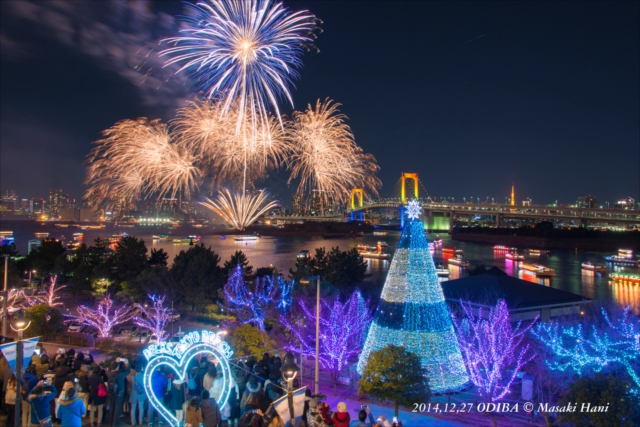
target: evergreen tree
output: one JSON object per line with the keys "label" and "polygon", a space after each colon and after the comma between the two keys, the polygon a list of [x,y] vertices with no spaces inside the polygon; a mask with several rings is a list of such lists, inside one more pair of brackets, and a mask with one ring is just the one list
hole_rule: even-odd
{"label": "evergreen tree", "polygon": [[178,287],[177,292],[183,301],[191,305],[191,309],[195,310],[197,306],[208,304],[211,300],[216,298],[218,290],[222,287],[223,279],[222,272],[219,266],[220,258],[211,248],[206,248],[202,243],[191,247],[186,251],[182,251],[174,258],[174,262],[170,270],[170,274]]}
{"label": "evergreen tree", "polygon": [[229,260],[224,262],[224,269],[226,274],[230,275],[238,264],[242,267],[244,274],[249,275],[252,273],[253,268],[250,264],[245,254],[241,251],[236,251]]}
{"label": "evergreen tree", "polygon": [[126,236],[119,241],[112,259],[116,277],[121,282],[127,282],[136,278],[146,267],[148,262],[147,249],[143,239],[138,239],[134,236]]}

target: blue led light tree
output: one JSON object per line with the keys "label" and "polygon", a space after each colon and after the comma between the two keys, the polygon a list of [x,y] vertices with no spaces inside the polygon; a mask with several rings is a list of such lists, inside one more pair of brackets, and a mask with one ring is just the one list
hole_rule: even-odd
{"label": "blue led light tree", "polygon": [[466,386],[469,380],[447,306],[437,277],[434,263],[430,254],[423,224],[418,219],[421,208],[419,202],[412,200],[407,208],[408,217],[391,264],[374,320],[369,330],[358,364],[358,373],[362,372],[372,352],[379,350],[390,344],[404,346],[407,350],[420,356],[429,378],[431,390],[435,393],[460,390]]}

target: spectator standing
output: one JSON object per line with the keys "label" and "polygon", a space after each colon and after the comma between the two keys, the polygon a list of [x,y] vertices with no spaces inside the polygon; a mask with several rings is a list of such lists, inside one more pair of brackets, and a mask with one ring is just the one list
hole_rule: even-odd
{"label": "spectator standing", "polygon": [[[89,400],[90,422],[90,426],[100,425],[102,422],[103,410],[106,399],[107,391],[105,382],[99,366],[94,366],[92,373],[88,380]],[[94,424],[94,409],[97,414],[97,424]]]}
{"label": "spectator standing", "polygon": [[68,427],[82,427],[82,418],[86,413],[86,409],[83,401],[77,395],[76,388],[72,388],[67,390],[64,396],[60,401],[57,411],[57,418],[61,419],[61,426]]}
{"label": "spectator standing", "polygon": [[6,380],[6,388],[4,398],[5,409],[7,412],[7,426],[13,426],[15,423],[15,407],[17,399],[17,381],[15,375],[13,375]]}
{"label": "spectator standing", "polygon": [[189,424],[193,427],[199,427],[203,420],[202,416],[201,405],[202,399],[197,396],[190,399],[189,405],[186,412],[185,424]]}
{"label": "spectator standing", "polygon": [[[129,377],[130,379],[130,388],[131,390],[129,400],[130,405],[131,421],[132,426],[136,425],[136,421],[138,421],[138,425],[142,426],[144,419],[144,407],[147,397],[144,388],[144,376],[142,364],[138,364],[135,368],[135,374]],[[137,408],[138,412],[135,412]]]}
{"label": "spectator standing", "polygon": [[358,420],[351,421],[350,427],[373,427],[374,423],[374,418],[372,414],[368,405],[364,409],[359,411]]}
{"label": "spectator standing", "polygon": [[337,412],[334,413],[332,417],[334,427],[349,427],[350,423],[351,422],[346,403],[342,402],[339,402],[337,408]]}
{"label": "spectator standing", "polygon": [[43,381],[40,381],[32,390],[28,398],[31,409],[31,424],[42,425],[48,420],[50,426],[51,424],[51,404],[58,394],[54,383],[49,386],[51,388],[49,393],[45,394],[43,386],[44,386]]}
{"label": "spectator standing", "polygon": [[215,399],[210,396],[208,390],[203,390],[201,396],[201,410],[204,427],[216,427],[220,424],[222,420],[221,413],[219,406]]}
{"label": "spectator standing", "polygon": [[[162,372],[160,367],[153,372],[151,379],[152,391],[157,399],[161,402],[163,402],[166,389],[167,385],[167,381],[166,377]],[[148,412],[149,423],[153,424],[156,411],[151,404],[149,405]],[[160,413],[158,413],[159,422],[161,419]]]}

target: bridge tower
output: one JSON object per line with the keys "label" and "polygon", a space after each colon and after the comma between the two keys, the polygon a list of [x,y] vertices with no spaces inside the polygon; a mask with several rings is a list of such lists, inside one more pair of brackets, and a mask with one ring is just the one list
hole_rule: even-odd
{"label": "bridge tower", "polygon": [[356,209],[355,197],[357,193],[359,196],[359,208],[362,208],[364,203],[363,188],[353,188],[351,194],[351,209],[354,210]]}
{"label": "bridge tower", "polygon": [[414,186],[414,197],[417,201],[418,197],[418,173],[403,173],[401,180],[401,204],[407,204],[406,191],[406,179],[412,179]]}

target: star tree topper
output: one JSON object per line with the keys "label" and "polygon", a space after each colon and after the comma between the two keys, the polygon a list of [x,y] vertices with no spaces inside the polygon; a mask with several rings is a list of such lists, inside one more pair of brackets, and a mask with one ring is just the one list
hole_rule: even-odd
{"label": "star tree topper", "polygon": [[407,215],[409,219],[418,219],[418,218],[421,214],[422,207],[420,202],[416,200],[412,200],[408,202],[406,211],[406,215]]}

